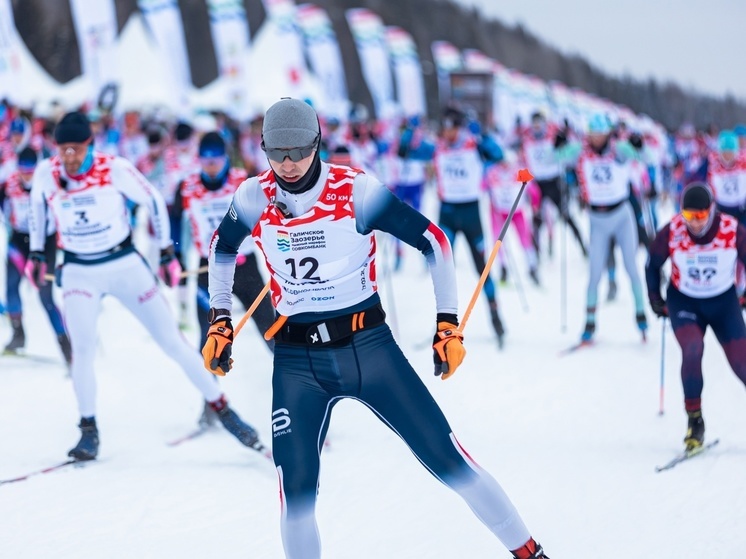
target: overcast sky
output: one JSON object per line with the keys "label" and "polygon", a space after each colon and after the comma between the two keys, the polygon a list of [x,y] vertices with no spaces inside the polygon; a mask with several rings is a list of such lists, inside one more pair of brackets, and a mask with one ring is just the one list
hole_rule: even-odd
{"label": "overcast sky", "polygon": [[455,0],[460,3],[479,7],[486,15],[493,16],[510,25],[520,23],[545,42],[567,53],[580,54],[597,67],[615,76],[626,74],[639,79],[655,78],[660,81],[672,80],[685,87],[689,86],[701,92],[722,96],[729,92],[746,101],[746,0],[522,0]]}

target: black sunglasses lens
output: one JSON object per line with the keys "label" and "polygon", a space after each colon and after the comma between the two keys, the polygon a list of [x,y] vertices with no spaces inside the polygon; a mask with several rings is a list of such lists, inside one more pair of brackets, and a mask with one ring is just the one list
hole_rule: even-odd
{"label": "black sunglasses lens", "polygon": [[293,150],[288,150],[288,156],[293,162],[297,162],[301,161],[304,157],[301,149],[291,149]]}
{"label": "black sunglasses lens", "polygon": [[267,155],[270,160],[278,162],[282,162],[287,154],[285,150],[271,149],[264,149]]}
{"label": "black sunglasses lens", "polygon": [[315,143],[314,145],[296,149],[291,151],[289,155],[292,161],[297,162],[308,157],[313,153],[316,148]]}
{"label": "black sunglasses lens", "polygon": [[280,162],[284,161],[285,157],[289,157],[294,162],[298,162],[312,154],[315,148],[315,143],[314,145],[301,148],[296,148],[287,150],[279,149],[264,149],[269,159],[273,161]]}

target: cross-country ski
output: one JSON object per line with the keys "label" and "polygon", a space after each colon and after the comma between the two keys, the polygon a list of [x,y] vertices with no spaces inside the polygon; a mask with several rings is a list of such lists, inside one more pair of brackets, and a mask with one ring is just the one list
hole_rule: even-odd
{"label": "cross-country ski", "polygon": [[683,462],[700,455],[718,444],[719,444],[719,439],[715,439],[715,440],[693,450],[686,450],[677,455],[668,462],[655,468],[656,473],[672,469],[677,465]]}
{"label": "cross-country ski", "polygon": [[0,485],[16,483],[21,481],[25,481],[34,476],[36,476],[56,472],[69,467],[82,468],[89,464],[93,463],[93,461],[83,461],[72,458],[62,462],[18,476],[6,479],[0,479]]}

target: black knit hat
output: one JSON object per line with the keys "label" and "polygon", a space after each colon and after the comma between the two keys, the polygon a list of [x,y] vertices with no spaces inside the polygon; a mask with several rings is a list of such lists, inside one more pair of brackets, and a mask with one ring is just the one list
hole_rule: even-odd
{"label": "black knit hat", "polygon": [[713,196],[709,187],[703,183],[695,182],[686,186],[682,194],[681,209],[702,210],[710,208],[713,202]]}
{"label": "black knit hat", "polygon": [[65,115],[56,126],[54,136],[57,144],[74,143],[81,143],[86,141],[92,137],[92,133],[89,121],[85,114],[78,112],[72,112]]}
{"label": "black knit hat", "polygon": [[182,142],[189,139],[193,132],[192,126],[185,122],[181,121],[176,126],[174,131],[174,135],[177,142]]}
{"label": "black knit hat", "polygon": [[163,133],[160,127],[152,127],[147,130],[148,145],[158,145],[162,140],[163,138]]}
{"label": "black knit hat", "polygon": [[29,147],[25,147],[18,155],[17,163],[19,167],[23,167],[28,168],[33,167],[37,164],[38,158],[36,151]]}
{"label": "black knit hat", "polygon": [[452,127],[460,127],[464,125],[466,121],[466,114],[458,108],[453,106],[447,106],[443,111],[442,120],[443,126],[447,128]]}

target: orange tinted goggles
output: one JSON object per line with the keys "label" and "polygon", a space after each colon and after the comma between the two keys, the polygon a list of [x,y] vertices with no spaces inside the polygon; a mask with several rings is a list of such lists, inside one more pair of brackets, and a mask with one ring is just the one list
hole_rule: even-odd
{"label": "orange tinted goggles", "polygon": [[683,209],[681,213],[685,220],[689,221],[694,220],[703,220],[708,218],[710,213],[710,209],[697,210],[693,210]]}

